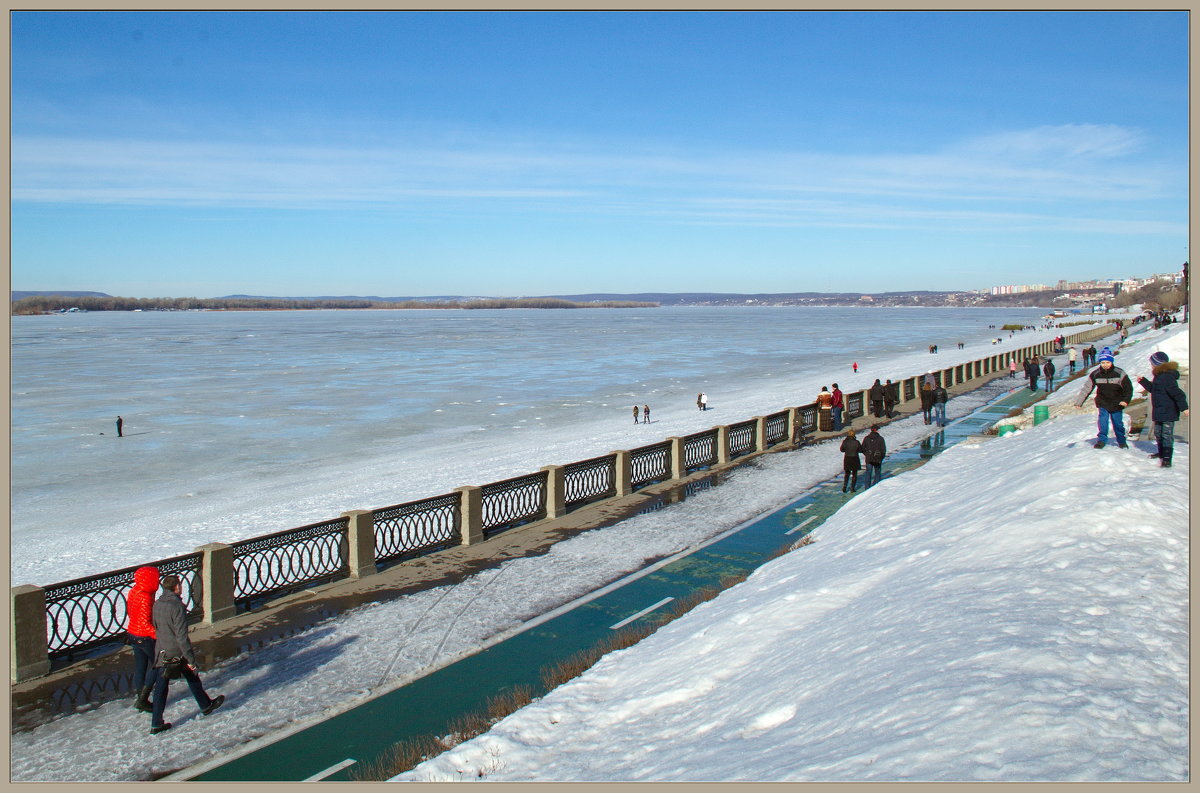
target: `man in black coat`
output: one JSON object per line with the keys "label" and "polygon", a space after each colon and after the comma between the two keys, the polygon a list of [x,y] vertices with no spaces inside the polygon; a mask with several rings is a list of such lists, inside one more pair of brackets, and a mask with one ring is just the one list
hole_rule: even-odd
{"label": "man in black coat", "polygon": [[1150,356],[1153,379],[1139,378],[1138,382],[1141,387],[1150,393],[1152,402],[1151,418],[1154,423],[1157,452],[1149,456],[1159,458],[1161,467],[1170,467],[1173,454],[1174,423],[1182,415],[1186,417],[1189,413],[1186,395],[1178,385],[1179,376],[1177,363],[1169,361],[1167,353],[1159,351]]}
{"label": "man in black coat", "polygon": [[881,480],[881,466],[886,454],[886,443],[878,431],[878,424],[872,424],[868,433],[861,443],[861,449],[866,465],[866,471],[865,490]]}
{"label": "man in black coat", "polygon": [[1045,377],[1045,389],[1047,393],[1051,392],[1053,389],[1053,378],[1056,372],[1056,368],[1051,358],[1047,357],[1044,365],[1043,366],[1043,373]]}
{"label": "man in black coat", "polygon": [[[162,577],[160,584],[163,592],[154,603],[152,617],[156,638],[154,666],[160,671],[153,690],[153,706],[150,733],[155,734],[171,729],[172,725],[164,720],[169,678],[172,666],[185,678],[198,707],[205,716],[219,708],[226,698],[222,695],[213,699],[206,693],[198,676],[195,655],[188,634],[186,609],[181,599],[182,586],[178,575],[169,574]],[[179,659],[174,663],[167,663],[174,659]]]}
{"label": "man in black coat", "polygon": [[875,379],[874,383],[869,390],[869,397],[871,404],[871,408],[873,415],[877,418],[881,418],[883,413],[883,406],[885,393],[884,388],[879,379]]}

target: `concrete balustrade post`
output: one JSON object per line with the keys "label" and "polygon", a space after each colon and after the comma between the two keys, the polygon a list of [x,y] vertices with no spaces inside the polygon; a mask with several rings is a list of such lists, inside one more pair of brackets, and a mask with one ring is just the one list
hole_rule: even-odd
{"label": "concrete balustrade post", "polygon": [[485,540],[482,527],[482,489],[476,486],[465,486],[454,489],[461,494],[460,508],[461,512],[461,545],[470,545],[479,543]]}
{"label": "concrete balustrade post", "polygon": [[669,461],[670,465],[670,473],[671,479],[681,479],[686,473],[686,465],[684,455],[684,443],[683,438],[676,436],[672,436],[667,439],[670,443]]}
{"label": "concrete balustrade post", "polygon": [[546,518],[557,518],[566,514],[565,503],[565,483],[563,466],[555,465],[549,465],[539,469],[547,472],[546,507]]}
{"label": "concrete balustrade post", "polygon": [[632,459],[629,450],[619,450],[614,452],[615,458],[615,495],[619,497],[629,495],[633,492],[632,481]]}
{"label": "concrete balustrade post", "polygon": [[718,425],[715,429],[717,430],[716,439],[716,465],[724,464],[730,462],[730,452],[729,429],[728,425]]}
{"label": "concrete balustrade post", "polygon": [[786,442],[790,448],[799,445],[802,434],[800,430],[800,411],[795,407],[789,407],[787,410],[787,418],[786,418],[788,430]]}
{"label": "concrete balustrade post", "polygon": [[10,679],[13,684],[47,675],[50,669],[48,654],[46,604],[44,588],[32,585],[22,585],[11,588],[10,635]]}
{"label": "concrete balustrade post", "polygon": [[348,518],[348,557],[349,574],[351,578],[359,579],[377,573],[373,511],[361,510],[353,510],[342,514]]}
{"label": "concrete balustrade post", "polygon": [[751,419],[755,422],[755,440],[754,451],[761,452],[767,450],[767,422],[765,416],[756,416]]}
{"label": "concrete balustrade post", "polygon": [[202,553],[201,580],[201,604],[203,612],[202,624],[209,625],[236,616],[235,589],[235,574],[233,562],[233,550],[230,545],[222,543],[212,543],[198,547],[194,551]]}

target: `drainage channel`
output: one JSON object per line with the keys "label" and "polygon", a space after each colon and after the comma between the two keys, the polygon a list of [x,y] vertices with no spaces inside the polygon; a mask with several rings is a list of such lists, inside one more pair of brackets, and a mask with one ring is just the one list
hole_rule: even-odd
{"label": "drainage channel", "polygon": [[[535,619],[501,641],[334,716],[253,741],[241,749],[237,757],[222,756],[167,776],[167,780],[240,781],[343,781],[355,779],[355,771],[381,758],[398,740],[449,733],[451,723],[467,714],[485,711],[488,700],[523,687],[540,697],[547,691],[540,672],[605,642],[628,625],[658,625],[669,621],[671,605],[705,588],[719,588],[729,577],[744,577],[814,530],[853,496],[841,492],[841,474],[812,487],[787,505],[735,527],[696,547],[658,562]],[[980,434],[1015,407],[1023,407],[1040,396],[1022,388],[1009,393],[914,444],[889,453],[886,476],[893,476],[919,466],[950,445]]]}

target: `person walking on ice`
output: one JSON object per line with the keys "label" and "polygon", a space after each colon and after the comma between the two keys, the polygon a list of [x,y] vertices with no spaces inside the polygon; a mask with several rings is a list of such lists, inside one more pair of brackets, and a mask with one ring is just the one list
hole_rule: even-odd
{"label": "person walking on ice", "polygon": [[1127,406],[1132,398],[1132,382],[1124,371],[1114,366],[1114,356],[1110,348],[1104,347],[1098,355],[1099,367],[1089,375],[1089,387],[1075,404],[1081,408],[1094,389],[1096,395],[1093,401],[1098,410],[1098,434],[1093,448],[1101,449],[1106,446],[1108,439],[1108,425],[1111,423],[1119,448],[1128,448],[1125,432],[1123,409]]}
{"label": "person walking on ice", "polygon": [[150,734],[157,734],[172,728],[172,724],[164,721],[169,680],[179,676],[184,677],[200,711],[205,715],[209,715],[223,704],[225,698],[222,694],[213,699],[206,693],[198,676],[194,650],[189,639],[185,607],[181,600],[182,584],[178,575],[171,574],[161,577],[162,593],[154,603],[152,614],[154,628],[156,633],[155,664],[158,674],[154,687]]}
{"label": "person walking on ice", "polygon": [[643,405],[643,423],[650,423],[650,408],[648,404]]}
{"label": "person walking on ice", "polygon": [[118,437],[123,437],[123,421],[122,417],[118,415],[116,418],[116,429]]}
{"label": "person walking on ice", "polygon": [[632,409],[633,419],[635,424],[639,424],[639,406],[635,404]]}
{"label": "person walking on ice", "polygon": [[699,397],[700,408],[703,412],[707,410],[707,401],[708,401],[706,393],[701,393]]}

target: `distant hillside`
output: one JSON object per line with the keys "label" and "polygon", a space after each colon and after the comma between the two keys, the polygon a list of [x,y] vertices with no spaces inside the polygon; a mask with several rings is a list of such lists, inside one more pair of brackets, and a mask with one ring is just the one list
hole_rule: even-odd
{"label": "distant hillside", "polygon": [[55,290],[53,291],[11,291],[11,300],[16,301],[28,297],[54,296],[73,297],[112,297],[106,293],[91,291],[81,291]]}

